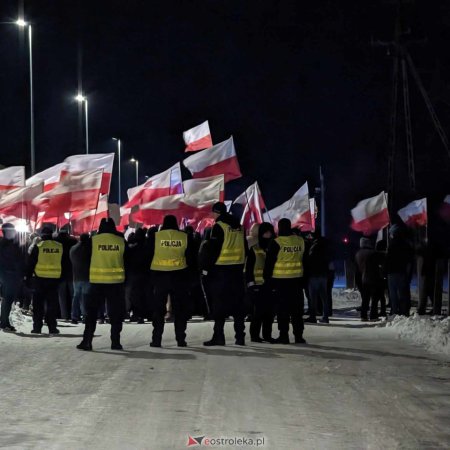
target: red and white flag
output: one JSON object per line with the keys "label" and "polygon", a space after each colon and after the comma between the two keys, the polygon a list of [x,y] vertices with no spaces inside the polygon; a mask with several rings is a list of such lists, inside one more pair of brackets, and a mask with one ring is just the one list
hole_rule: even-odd
{"label": "red and white flag", "polygon": [[445,222],[450,223],[450,195],[447,195],[444,199],[443,203],[441,206],[440,210],[440,214],[442,218]]}
{"label": "red and white flag", "polygon": [[101,188],[101,194],[109,194],[110,187],[113,169],[114,157],[114,153],[110,153],[106,154],[83,154],[70,156],[63,161],[67,165],[66,172],[77,172],[97,170],[102,170],[103,174]]}
{"label": "red and white flag", "polygon": [[131,210],[133,208],[120,207],[120,219],[118,227],[117,225],[117,230],[123,232],[124,232],[128,225],[129,227]]}
{"label": "red and white flag", "polygon": [[71,219],[73,233],[76,235],[80,235],[84,233],[89,233],[94,230],[98,230],[100,223],[103,218],[108,218],[109,205],[108,204],[108,195],[104,195],[100,196],[96,210],[83,211],[83,212],[74,214]]}
{"label": "red and white flag", "polygon": [[229,139],[213,146],[206,151],[196,153],[190,156],[183,161],[184,166],[189,170],[194,178],[203,178],[223,174],[226,182],[242,177],[233,141],[233,137],[230,137]]}
{"label": "red and white flag", "polygon": [[158,198],[183,193],[183,187],[181,175],[181,168],[180,163],[177,163],[165,171],[151,177],[143,185],[128,189],[128,195],[129,201],[124,206],[127,208],[131,208],[136,205],[150,202]]}
{"label": "red and white flag", "polygon": [[293,228],[298,228],[303,231],[312,231],[313,227],[311,215],[311,211],[309,195],[308,185],[306,182],[291,198],[279,206],[271,210],[264,214],[264,220],[273,223],[275,227],[281,218],[286,218],[290,220]]}
{"label": "red and white flag", "polygon": [[266,207],[257,181],[250,186],[241,194],[235,199],[233,203],[242,205],[244,208],[243,213],[241,217],[241,224],[249,231],[251,226],[254,223],[262,223],[264,220],[263,211]]}
{"label": "red and white flag", "polygon": [[38,196],[32,203],[41,210],[46,212],[46,215],[50,217],[58,217],[62,216],[67,212],[75,212],[96,209],[101,191],[103,170],[87,170],[80,172],[70,172],[66,174],[55,188]]}
{"label": "red and white flag", "polygon": [[403,208],[398,211],[398,214],[402,220],[406,225],[410,227],[423,226],[427,225],[427,198],[422,199],[413,201]]}
{"label": "red and white flag", "polygon": [[23,187],[25,184],[25,166],[13,166],[0,170],[0,196],[3,191],[14,189],[19,187]]}
{"label": "red and white flag", "polygon": [[37,184],[35,183],[44,183],[44,192],[52,190],[59,182],[61,177],[61,173],[67,169],[67,164],[63,163],[59,163],[43,171],[38,173],[31,177],[26,180],[26,186]]}
{"label": "red and white flag", "polygon": [[208,120],[199,125],[188,130],[183,132],[183,138],[186,145],[185,152],[189,152],[194,151],[205,149],[213,146],[209,125]]}
{"label": "red and white flag", "polygon": [[22,219],[36,221],[39,209],[31,202],[43,192],[43,183],[36,183],[38,184],[18,188],[6,191],[0,196],[0,214],[3,215],[13,216]]}
{"label": "red and white flag", "polygon": [[390,220],[386,198],[386,195],[383,190],[379,195],[360,201],[355,208],[351,209],[352,220],[351,227],[353,230],[361,232],[366,236],[377,233],[381,229],[389,225]]}
{"label": "red and white flag", "polygon": [[162,223],[165,216],[169,214],[174,215],[179,219],[181,202],[185,194],[176,194],[158,198],[148,203],[139,205],[139,210],[130,214],[130,217],[134,222],[141,223],[147,226],[154,226]]}

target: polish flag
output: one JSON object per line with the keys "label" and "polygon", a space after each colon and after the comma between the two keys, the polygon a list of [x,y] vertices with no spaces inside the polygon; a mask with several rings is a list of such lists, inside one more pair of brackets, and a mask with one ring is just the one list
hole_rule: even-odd
{"label": "polish flag", "polygon": [[36,206],[33,205],[33,200],[43,192],[43,183],[37,183],[37,184],[18,188],[6,191],[0,196],[0,214],[12,216],[27,220],[36,220],[39,210]]}
{"label": "polish flag", "polygon": [[108,218],[109,214],[108,195],[105,194],[100,196],[98,203],[97,209],[93,210],[85,211],[78,213],[74,214],[71,219],[73,232],[76,235],[80,235],[84,233],[89,233],[94,230],[98,230],[100,223],[103,218]]}
{"label": "polish flag", "polygon": [[129,226],[130,220],[130,216],[132,208],[120,207],[120,219],[118,227],[117,225],[117,230],[123,232],[124,232],[127,226]]}
{"label": "polish flag", "polygon": [[293,228],[298,228],[302,231],[312,231],[313,227],[311,215],[311,211],[309,195],[308,185],[306,182],[291,198],[279,206],[271,210],[264,214],[264,220],[272,223],[276,226],[279,220],[283,218],[288,218],[291,222]]}
{"label": "polish flag", "polygon": [[444,199],[444,201],[440,209],[440,214],[442,218],[445,222],[450,223],[450,195],[447,195]]}
{"label": "polish flag", "polygon": [[3,191],[14,189],[19,187],[23,187],[25,184],[25,166],[13,166],[0,170],[0,196]]}
{"label": "polish flag", "polygon": [[64,176],[66,172],[79,172],[97,170],[102,170],[103,174],[101,188],[101,194],[109,194],[111,180],[113,169],[114,157],[114,153],[110,153],[106,154],[84,154],[71,156],[65,159],[64,162],[67,166],[63,174]]}
{"label": "polish flag", "polygon": [[147,226],[154,226],[162,223],[165,216],[169,214],[174,215],[180,220],[180,210],[181,202],[185,194],[176,194],[158,198],[147,203],[139,205],[139,210],[135,212],[131,212],[130,217],[134,222],[141,223]]}
{"label": "polish flag", "polygon": [[264,220],[263,211],[266,207],[257,181],[250,186],[241,194],[235,199],[233,203],[242,205],[244,208],[243,213],[241,217],[241,224],[246,228],[244,229],[250,230],[251,225],[254,223],[262,223]]}
{"label": "polish flag", "polygon": [[58,185],[53,189],[38,196],[33,202],[34,205],[40,208],[40,210],[45,211],[49,217],[54,216],[58,217],[62,216],[67,212],[75,212],[96,209],[101,191],[103,176],[103,170],[86,170],[81,172],[69,172],[63,177]]}
{"label": "polish flag", "polygon": [[389,225],[390,219],[386,199],[386,195],[383,190],[379,195],[360,201],[355,208],[351,210],[352,219],[351,228],[356,231],[359,231],[368,236]]}
{"label": "polish flag", "polygon": [[150,202],[158,198],[176,194],[183,194],[183,187],[181,175],[181,167],[180,163],[177,163],[165,171],[151,177],[144,184],[127,190],[129,201],[124,206],[127,208],[131,208],[136,205]]}
{"label": "polish flag", "polygon": [[398,211],[398,214],[402,220],[406,225],[410,227],[423,226],[427,225],[427,198],[422,199],[413,201],[403,208]]}
{"label": "polish flag", "polygon": [[239,165],[232,136],[229,139],[213,146],[206,151],[196,153],[190,156],[183,161],[184,166],[189,170],[194,178],[202,178],[224,174],[225,182],[242,177]]}
{"label": "polish flag", "polygon": [[185,152],[190,152],[204,149],[212,147],[213,145],[208,121],[206,121],[201,124],[188,130],[183,132],[183,138],[186,145]]}
{"label": "polish flag", "polygon": [[61,173],[67,170],[67,164],[63,163],[59,163],[43,171],[38,173],[31,177],[26,180],[26,185],[33,185],[37,183],[44,183],[44,192],[47,192],[53,189],[59,182],[61,177]]}
{"label": "polish flag", "polygon": [[311,222],[312,227],[311,231],[315,231],[316,227],[317,211],[317,207],[316,202],[314,198],[310,199],[310,204]]}

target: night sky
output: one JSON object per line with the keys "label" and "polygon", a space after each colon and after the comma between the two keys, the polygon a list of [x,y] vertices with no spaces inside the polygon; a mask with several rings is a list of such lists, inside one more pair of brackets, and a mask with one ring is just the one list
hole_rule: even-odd
{"label": "night sky", "polygon": [[[84,152],[82,114],[73,98],[80,87],[89,98],[90,152],[114,152],[113,135],[123,139],[123,192],[134,184],[134,166],[127,160],[133,156],[141,161],[141,176],[158,173],[184,157],[182,131],[208,119],[216,144],[233,134],[244,178],[227,184],[227,197],[232,199],[254,180],[258,180],[269,209],[288,199],[307,179],[312,192],[318,185],[319,164],[323,166],[327,183],[328,232],[336,239],[348,234],[349,210],[360,200],[386,189],[392,61],[385,48],[373,47],[371,40],[392,40],[396,13],[394,1],[259,1],[209,0],[198,1],[78,0],[1,0],[0,21],[8,22],[22,15],[33,23],[37,171],[63,160],[67,155]],[[15,25],[3,23],[0,27],[0,163],[4,165],[29,165],[29,112],[27,39]],[[450,135],[450,64],[448,46],[450,39],[450,1],[408,1],[401,15],[405,28],[412,29],[408,39],[427,40],[408,47],[446,130]],[[418,91],[410,78],[412,118],[417,171],[417,193],[409,191],[403,130],[399,132],[396,206],[428,194],[431,200],[431,214],[450,189],[449,159],[435,131]],[[442,232],[443,224],[433,218],[436,229]],[[118,188],[112,184],[112,201]]]}

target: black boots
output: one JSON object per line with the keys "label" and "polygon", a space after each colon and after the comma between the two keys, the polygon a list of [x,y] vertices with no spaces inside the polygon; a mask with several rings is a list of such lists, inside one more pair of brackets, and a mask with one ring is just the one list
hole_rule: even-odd
{"label": "black boots", "polygon": [[214,337],[210,340],[203,343],[204,346],[225,346],[225,337],[223,336],[219,337],[213,336]]}
{"label": "black boots", "polygon": [[80,350],[87,351],[92,351],[92,344],[87,342],[88,341],[83,340],[76,348]]}

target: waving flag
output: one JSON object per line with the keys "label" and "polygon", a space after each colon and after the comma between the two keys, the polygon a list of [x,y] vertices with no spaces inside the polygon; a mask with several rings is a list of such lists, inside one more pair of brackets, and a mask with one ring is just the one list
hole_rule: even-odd
{"label": "waving flag", "polygon": [[134,222],[142,223],[147,226],[157,225],[162,223],[165,215],[171,214],[178,217],[179,215],[180,207],[184,194],[176,194],[155,199],[145,204],[141,204],[138,211],[134,212],[134,210],[131,212],[130,217]]}
{"label": "waving flag", "polygon": [[25,184],[25,166],[13,166],[0,170],[0,196],[3,191],[19,188],[17,187],[23,187]]}
{"label": "waving flag", "polygon": [[46,212],[46,215],[56,217],[62,216],[67,212],[75,212],[96,209],[101,191],[103,170],[87,170],[80,172],[70,172],[66,174],[55,188],[38,196],[33,202],[35,206]]}
{"label": "waving flag", "polygon": [[288,218],[291,222],[293,227],[298,228],[303,231],[312,231],[313,227],[309,195],[308,185],[306,182],[291,198],[279,206],[267,212],[264,216],[264,221],[272,222],[275,226],[279,220],[283,218]]}
{"label": "waving flag", "polygon": [[381,229],[389,225],[390,219],[386,199],[386,194],[382,191],[379,195],[360,201],[355,208],[351,210],[352,219],[351,228],[361,232],[365,235],[370,235],[376,233]]}
{"label": "waving flag", "polygon": [[32,185],[18,188],[6,191],[0,197],[0,214],[11,216],[18,218],[35,221],[38,215],[39,209],[33,205],[32,201],[43,192],[43,183],[39,183]]}
{"label": "waving flag", "polygon": [[185,152],[189,152],[194,151],[205,149],[213,146],[208,120],[201,124],[188,130],[183,132],[183,138],[186,145]]}
{"label": "waving flag", "polygon": [[89,233],[94,230],[98,230],[100,223],[103,218],[108,218],[108,210],[109,212],[108,203],[108,195],[104,195],[100,196],[96,210],[83,211],[83,212],[74,214],[71,219],[73,232],[76,236],[84,233]]}
{"label": "waving flag", "polygon": [[203,178],[223,174],[226,182],[242,177],[233,141],[233,137],[230,137],[229,139],[213,146],[206,151],[196,153],[190,156],[183,161],[184,166],[189,170],[194,178]]}
{"label": "waving flag", "polygon": [[59,163],[43,171],[38,173],[31,177],[26,180],[26,186],[37,184],[35,183],[44,183],[44,192],[52,190],[59,182],[61,177],[61,173],[67,169],[67,164],[63,163]]}
{"label": "waving flag", "polygon": [[131,208],[136,205],[150,202],[159,198],[171,195],[183,193],[183,188],[181,174],[181,168],[180,163],[176,163],[175,165],[165,171],[151,177],[142,185],[129,189],[128,194],[129,201],[124,206],[127,208]]}
{"label": "waving flag", "polygon": [[250,186],[241,194],[235,199],[233,203],[242,205],[244,208],[243,213],[241,217],[241,223],[248,231],[253,223],[262,223],[264,220],[263,211],[266,207],[257,181]]}
{"label": "waving flag", "polygon": [[90,170],[102,170],[103,176],[102,174],[101,194],[109,194],[111,180],[114,160],[114,153],[110,153],[106,154],[88,154],[74,155],[67,158],[64,161],[67,167],[64,171],[69,172],[80,172]]}
{"label": "waving flag", "polygon": [[427,225],[427,198],[422,199],[413,201],[403,208],[398,211],[398,214],[402,220],[407,226],[412,227],[419,226],[423,226]]}

